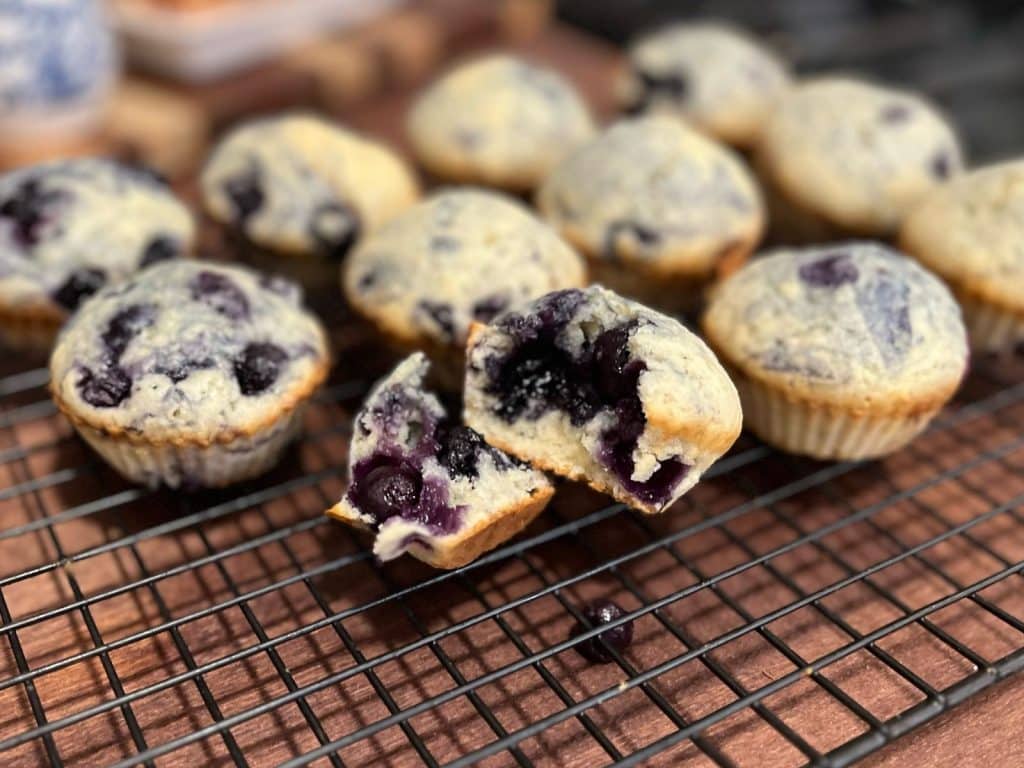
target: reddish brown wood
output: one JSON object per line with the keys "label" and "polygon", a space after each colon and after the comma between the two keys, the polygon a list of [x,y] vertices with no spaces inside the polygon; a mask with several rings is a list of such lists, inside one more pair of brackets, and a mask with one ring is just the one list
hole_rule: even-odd
{"label": "reddish brown wood", "polygon": [[[340,493],[350,404],[320,403],[308,415],[308,435],[283,465],[239,494],[326,470],[323,480],[186,529],[141,540],[5,586],[1,592],[14,621],[67,606],[81,593],[89,597],[240,547],[235,554],[96,602],[87,611],[103,642],[109,643],[296,574],[364,551],[365,540],[320,516]],[[772,456],[698,487],[669,514],[645,520],[621,514],[585,528],[578,540],[557,540],[375,609],[293,639],[275,649],[296,685],[309,685],[390,650],[643,546],[651,539],[641,524],[662,536],[734,507],[800,474]],[[0,531],[34,525],[37,529],[0,540],[0,579],[180,519],[183,510],[212,509],[235,494],[212,494],[185,501],[171,493],[144,494],[95,513],[82,506],[131,489],[92,458],[37,388],[0,400]],[[620,570],[652,601],[751,558],[738,542],[761,554],[796,537],[779,515],[810,532],[887,497],[1019,437],[1024,405],[1013,401],[991,415],[974,417],[955,430],[937,430],[886,462],[852,471],[834,484],[835,498],[813,489],[769,507],[754,507],[722,528],[713,528],[625,563]],[[574,621],[556,595],[547,595],[489,620],[374,668],[376,680],[359,674],[304,699],[330,739],[339,738],[390,714],[373,684],[383,686],[401,710],[455,687],[437,654],[442,652],[468,681],[522,658],[507,629],[535,653],[567,638]],[[379,569],[359,559],[248,601],[249,618],[236,606],[181,625],[178,635],[196,664],[208,663],[258,642],[251,619],[271,638],[306,627],[330,612],[361,606],[435,574],[419,563],[400,561]],[[871,767],[1023,765],[1021,680],[1013,677],[866,760]],[[669,604],[662,614],[695,644],[710,642],[745,622],[724,600],[725,596],[756,618],[797,598],[778,578],[782,573],[810,593],[846,576],[832,557],[809,544],[772,561],[776,574],[761,566]],[[908,547],[1024,493],[1024,451],[1018,449],[884,509],[871,520]],[[798,766],[803,755],[755,711],[746,709],[707,730],[700,746],[688,741],[657,756],[652,765],[711,766],[703,749],[716,750],[741,766]],[[950,592],[949,584],[925,566],[928,561],[965,585],[1003,566],[960,535],[872,578],[913,610]],[[765,699],[766,707],[819,752],[836,748],[866,730],[866,725],[809,678]],[[894,718],[924,697],[865,650],[823,670],[822,675],[880,719]],[[608,81],[616,65],[613,51],[576,33],[559,28],[523,47],[530,56],[557,64],[579,82],[601,115],[610,112]],[[299,707],[291,703],[232,729],[231,735],[253,766],[271,765],[319,746]],[[472,702],[463,696],[411,719],[409,724],[442,764],[497,739]],[[629,754],[677,730],[644,691],[635,688],[586,713],[621,754]],[[476,691],[506,731],[526,727],[566,706],[536,668],[528,667]],[[131,705],[149,747],[192,732],[213,722],[195,682],[184,682]],[[285,694],[288,689],[265,652],[201,677],[223,715],[230,716]],[[123,712],[116,710],[54,733],[55,746],[67,764],[99,765],[135,754]],[[35,689],[50,721],[114,697],[99,657],[35,679]],[[877,644],[940,690],[972,673],[972,665],[914,624]],[[689,720],[705,717],[737,697],[697,658],[655,679],[650,688]],[[931,622],[991,661],[1024,646],[1024,637],[968,600],[932,615]],[[32,669],[94,649],[83,611],[69,611],[19,630],[16,635]],[[108,658],[129,693],[188,669],[169,631],[112,651]],[[709,655],[747,690],[755,690],[797,668],[758,633],[748,633]],[[537,765],[596,766],[610,761],[579,719],[570,719],[518,745]],[[849,636],[809,606],[768,625],[773,635],[809,660],[849,643]],[[628,678],[616,665],[591,666],[570,649],[542,663],[575,702]],[[860,633],[900,617],[901,611],[858,582],[823,601]],[[895,553],[899,547],[862,521],[824,538],[823,544],[859,570]],[[413,765],[419,758],[403,730],[393,727],[340,751],[346,765]],[[678,656],[686,648],[650,613],[639,620],[627,661],[640,672]],[[365,329],[349,323],[335,333],[340,349],[336,383],[379,373],[387,362],[367,355],[376,343]],[[343,115],[347,121],[401,145],[400,124],[408,93],[394,93]],[[1002,514],[972,530],[977,540],[1011,563],[1024,558],[1024,523]],[[526,532],[534,536],[607,503],[586,490],[565,485],[549,512]],[[560,592],[573,605],[602,595],[632,610],[640,603],[613,574],[603,573]],[[157,760],[161,766],[232,765],[224,740],[216,735]],[[0,691],[0,740],[35,727],[23,685]],[[1015,616],[1024,615],[1018,576],[987,589],[984,596]],[[36,766],[47,761],[41,740],[5,753],[6,766]],[[0,640],[0,682],[18,674],[10,644]],[[991,396],[998,387],[977,379],[965,399]],[[310,527],[274,539],[275,532],[305,520]],[[1019,379],[1020,370],[1001,371],[1004,386]],[[512,762],[505,752],[484,763],[496,766]],[[941,524],[920,505],[931,505],[947,521]],[[7,360],[3,371],[27,367],[23,361]],[[248,548],[261,535],[273,540]]]}

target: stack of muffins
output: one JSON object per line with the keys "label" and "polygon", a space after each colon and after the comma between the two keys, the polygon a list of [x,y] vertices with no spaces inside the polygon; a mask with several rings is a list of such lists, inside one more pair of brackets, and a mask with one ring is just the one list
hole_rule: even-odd
{"label": "stack of muffins", "polygon": [[[247,267],[188,259],[195,235],[191,215],[162,182],[144,171],[101,160],[66,161],[0,178],[0,339],[17,347],[50,350],[51,387],[58,406],[97,452],[133,482],[176,487],[226,486],[271,468],[300,427],[303,408],[329,372],[330,353],[323,327],[301,296],[328,315],[344,302],[378,332],[381,343],[408,357],[374,388],[354,422],[349,487],[330,515],[375,534],[374,551],[385,560],[407,552],[438,567],[460,566],[515,534],[540,513],[555,490],[547,473],[582,481],[645,513],[661,513],[697,482],[746,427],[779,449],[826,460],[874,459],[897,450],[919,434],[959,387],[969,352],[1009,353],[1024,339],[1024,162],[966,172],[955,130],[919,95],[843,76],[799,80],[770,50],[732,27],[705,23],[668,27],[631,47],[616,88],[623,116],[600,128],[571,83],[551,70],[502,53],[460,63],[417,97],[406,124],[413,153],[431,181],[446,184],[422,200],[417,172],[391,149],[311,114],[285,114],[238,126],[213,150],[200,179],[205,213],[223,235],[222,249]],[[462,417],[445,408],[433,387],[462,393]],[[700,316],[703,340],[671,315]],[[755,256],[764,240],[779,247]]]}

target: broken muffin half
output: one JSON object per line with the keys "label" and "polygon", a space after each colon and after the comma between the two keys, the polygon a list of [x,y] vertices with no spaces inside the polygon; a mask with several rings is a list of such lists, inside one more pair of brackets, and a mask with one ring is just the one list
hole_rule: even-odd
{"label": "broken muffin half", "polygon": [[548,471],[587,483],[629,505],[648,513],[659,513],[697,483],[703,472],[731,446],[741,431],[742,415],[737,391],[709,347],[677,321],[596,285],[586,289],[557,291],[498,317],[490,326],[474,325],[467,353],[464,419],[491,444]]}
{"label": "broken muffin half", "polygon": [[545,474],[487,444],[477,431],[451,420],[438,398],[423,387],[429,364],[421,352],[404,359],[388,376],[376,384],[355,420],[349,458],[350,484],[341,500],[327,513],[347,524],[376,533],[372,552],[383,561],[393,559],[405,552],[437,568],[453,568],[463,566],[522,530],[544,509],[554,490]]}

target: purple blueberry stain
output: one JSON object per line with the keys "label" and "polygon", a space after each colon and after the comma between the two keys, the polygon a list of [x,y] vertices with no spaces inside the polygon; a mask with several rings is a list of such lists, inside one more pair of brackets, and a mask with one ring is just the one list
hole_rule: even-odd
{"label": "purple blueberry stain", "polygon": [[447,482],[437,478],[424,478],[421,469],[421,458],[418,462],[416,457],[398,457],[385,454],[376,454],[355,464],[348,496],[360,513],[372,517],[378,528],[389,520],[397,518],[422,524],[436,534],[452,533],[461,526],[462,516],[460,510],[449,505]]}
{"label": "purple blueberry stain", "polygon": [[[612,650],[620,654],[632,644],[634,630],[633,620],[628,620],[582,641],[575,646],[578,652],[591,663],[606,664],[615,661]],[[596,600],[585,605],[581,612],[585,623],[578,623],[571,632],[571,637],[575,637],[591,629],[596,629],[622,618],[627,612],[611,600]]]}
{"label": "purple blueberry stain", "polygon": [[310,233],[319,251],[332,261],[342,261],[360,237],[361,229],[360,217],[352,207],[339,201],[334,201],[320,205],[313,213],[310,222]]}
{"label": "purple blueberry stain", "polygon": [[634,101],[627,108],[627,112],[634,114],[641,113],[651,106],[654,102],[663,99],[678,103],[684,102],[688,97],[690,90],[690,83],[688,78],[683,72],[657,73],[639,69],[635,72],[640,89]]}
{"label": "purple blueberry stain", "polygon": [[509,304],[507,297],[500,295],[492,295],[483,298],[474,303],[472,310],[472,314],[475,319],[484,323],[488,323],[504,310]]}
{"label": "purple blueberry stain", "polygon": [[232,320],[243,320],[248,319],[250,311],[249,303],[244,293],[232,279],[220,273],[211,271],[201,271],[191,281],[189,286],[192,299],[203,303],[218,313]]}
{"label": "purple blueberry stain", "polygon": [[423,300],[418,303],[418,310],[430,318],[445,342],[455,341],[456,333],[453,308],[450,304]]}
{"label": "purple blueberry stain", "polygon": [[28,178],[15,189],[14,193],[0,204],[0,218],[10,221],[15,242],[23,248],[31,248],[38,244],[42,229],[50,219],[52,206],[64,197],[64,193],[58,190],[46,190],[39,178]]}
{"label": "purple blueberry stain", "polygon": [[798,270],[799,278],[808,285],[835,289],[845,284],[857,282],[859,275],[859,270],[847,253],[833,253],[801,265]]}
{"label": "purple blueberry stain", "polygon": [[606,230],[603,246],[603,252],[606,258],[613,261],[619,257],[619,243],[625,240],[630,240],[639,245],[642,250],[656,246],[661,240],[660,234],[652,228],[636,221],[620,220],[611,223]]}
{"label": "purple blueberry stain", "polygon": [[252,215],[261,209],[265,201],[265,195],[262,188],[260,176],[257,170],[255,168],[230,178],[224,182],[223,190],[231,204],[235,220],[240,224],[244,225]]}
{"label": "purple blueberry stain", "polygon": [[602,431],[597,458],[625,489],[645,503],[660,505],[666,503],[690,468],[676,457],[664,460],[646,481],[634,480],[635,462],[633,455],[646,426],[646,420],[639,394],[639,380],[646,367],[643,361],[632,358],[627,343],[640,324],[634,320],[606,330],[574,355],[560,344],[560,337],[578,305],[572,299],[583,296],[577,291],[565,291],[545,297],[534,314],[524,316],[513,314],[498,322],[516,340],[508,354],[486,361],[489,384],[484,389],[495,398],[494,413],[509,423],[522,418],[533,420],[552,410],[565,412],[574,426],[582,426],[600,413],[612,413],[612,423]]}
{"label": "purple blueberry stain", "polygon": [[890,367],[901,363],[909,351],[913,338],[910,316],[909,297],[909,284],[883,269],[870,281],[859,289],[857,296],[857,305],[877,348],[885,363]]}
{"label": "purple blueberry stain", "polygon": [[106,283],[106,275],[103,270],[92,268],[82,268],[72,272],[69,276],[53,294],[53,298],[56,302],[69,311],[75,311],[83,301],[97,292]]}
{"label": "purple blueberry stain", "polygon": [[448,253],[457,251],[461,245],[456,238],[446,235],[439,235],[432,236],[429,243],[429,247],[432,251],[439,252],[444,252]]}
{"label": "purple blueberry stain", "polygon": [[82,399],[87,403],[97,408],[111,408],[119,406],[130,396],[132,388],[132,379],[119,365],[105,365],[102,369],[95,371],[89,368],[83,368],[77,384]]}
{"label": "purple blueberry stain", "polygon": [[101,335],[101,339],[107,353],[114,362],[120,361],[129,344],[140,332],[154,323],[156,315],[156,307],[151,304],[135,304],[127,307],[116,313],[109,321],[106,328]]}
{"label": "purple blueberry stain", "polygon": [[182,249],[180,242],[176,238],[166,235],[158,235],[150,240],[143,251],[139,266],[143,268],[153,264],[174,259],[181,255]]}
{"label": "purple blueberry stain", "polygon": [[882,122],[891,125],[903,123],[907,121],[911,115],[911,110],[906,104],[898,103],[892,103],[884,106],[879,113],[879,117]]}
{"label": "purple blueberry stain", "polygon": [[289,356],[280,346],[267,342],[255,342],[248,344],[234,363],[234,372],[242,395],[253,396],[261,394],[271,387],[278,380],[282,368]]}
{"label": "purple blueberry stain", "polygon": [[952,161],[948,152],[941,150],[932,157],[929,165],[931,174],[938,180],[946,180],[952,175]]}
{"label": "purple blueberry stain", "polygon": [[440,425],[437,436],[438,446],[437,459],[452,477],[471,478],[478,478],[478,465],[481,454],[491,450],[480,434],[468,426],[460,425]]}

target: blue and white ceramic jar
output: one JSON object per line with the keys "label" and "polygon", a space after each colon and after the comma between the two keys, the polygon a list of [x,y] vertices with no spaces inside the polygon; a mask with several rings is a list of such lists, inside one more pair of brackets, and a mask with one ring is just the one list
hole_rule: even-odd
{"label": "blue and white ceramic jar", "polygon": [[117,53],[113,35],[101,0],[0,0],[0,142],[34,141],[56,136],[69,136],[93,131],[101,119],[117,73]]}

